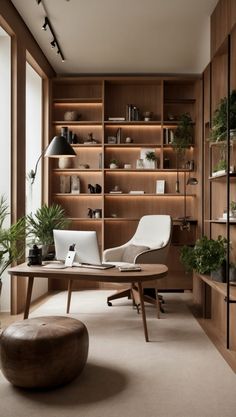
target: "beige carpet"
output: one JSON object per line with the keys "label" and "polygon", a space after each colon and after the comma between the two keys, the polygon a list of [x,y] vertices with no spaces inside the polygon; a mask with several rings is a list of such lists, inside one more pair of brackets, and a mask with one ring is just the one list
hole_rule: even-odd
{"label": "beige carpet", "polygon": [[[132,308],[130,302],[125,300],[115,302],[113,307],[106,306],[106,296],[111,292],[101,291],[74,292],[72,298],[71,315],[83,321],[88,328],[90,340],[89,356],[87,365],[80,377],[69,385],[49,392],[31,392],[14,388],[1,375],[0,382],[0,417],[68,417],[221,417],[236,417],[236,376],[211,343],[187,308],[186,301],[191,294],[166,294],[166,312],[160,320],[156,320],[154,307],[147,306],[148,327],[151,342],[145,344],[141,319]],[[65,314],[66,292],[54,296],[30,316]]]}

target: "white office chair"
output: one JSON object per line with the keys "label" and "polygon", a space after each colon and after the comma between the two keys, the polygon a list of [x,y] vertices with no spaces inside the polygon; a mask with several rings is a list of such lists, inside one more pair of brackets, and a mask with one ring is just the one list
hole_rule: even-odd
{"label": "white office chair", "polygon": [[[165,264],[170,244],[172,229],[172,218],[168,215],[145,215],[140,220],[136,231],[133,237],[126,243],[118,247],[116,247],[105,250],[103,256],[104,262],[110,262],[117,265],[128,262],[134,263]],[[111,301],[123,297],[133,298],[134,303],[138,306],[137,292],[134,288],[128,287],[121,289],[107,298],[107,302],[110,307],[112,305]],[[160,314],[160,300],[158,293],[157,281],[154,281],[145,283],[144,288],[155,288],[156,294],[156,300],[147,296],[144,297],[145,300],[156,304],[158,315]]]}

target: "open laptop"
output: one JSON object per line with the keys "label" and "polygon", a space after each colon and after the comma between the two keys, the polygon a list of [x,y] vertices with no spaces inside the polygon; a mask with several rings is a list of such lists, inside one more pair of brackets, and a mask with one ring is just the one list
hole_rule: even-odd
{"label": "open laptop", "polygon": [[105,264],[101,262],[98,244],[96,231],[86,231],[64,230],[53,230],[55,247],[56,259],[64,262],[68,253],[70,246],[75,245],[75,252],[76,252],[73,264],[73,266],[84,267],[98,269],[109,269],[115,266],[111,264]]}

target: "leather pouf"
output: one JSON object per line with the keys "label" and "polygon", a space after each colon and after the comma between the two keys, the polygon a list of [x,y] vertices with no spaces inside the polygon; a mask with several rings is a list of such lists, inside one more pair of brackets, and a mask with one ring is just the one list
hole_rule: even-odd
{"label": "leather pouf", "polygon": [[0,355],[2,371],[5,376],[13,385],[26,388],[50,388],[65,384],[72,380],[81,372],[85,365],[87,360],[89,340],[86,326],[78,320],[72,318],[57,316],[50,316],[46,317],[37,317],[14,323],[8,327],[2,332],[0,342]]}

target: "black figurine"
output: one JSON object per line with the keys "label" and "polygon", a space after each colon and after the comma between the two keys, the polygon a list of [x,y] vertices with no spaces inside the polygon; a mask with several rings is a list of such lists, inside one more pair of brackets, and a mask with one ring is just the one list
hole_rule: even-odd
{"label": "black figurine", "polygon": [[101,194],[100,193],[102,192],[102,188],[99,184],[95,184],[95,193]]}
{"label": "black figurine", "polygon": [[88,217],[93,218],[93,210],[90,208],[88,208]]}
{"label": "black figurine", "polygon": [[90,192],[91,193],[95,193],[95,187],[90,184],[88,184],[88,188]]}

